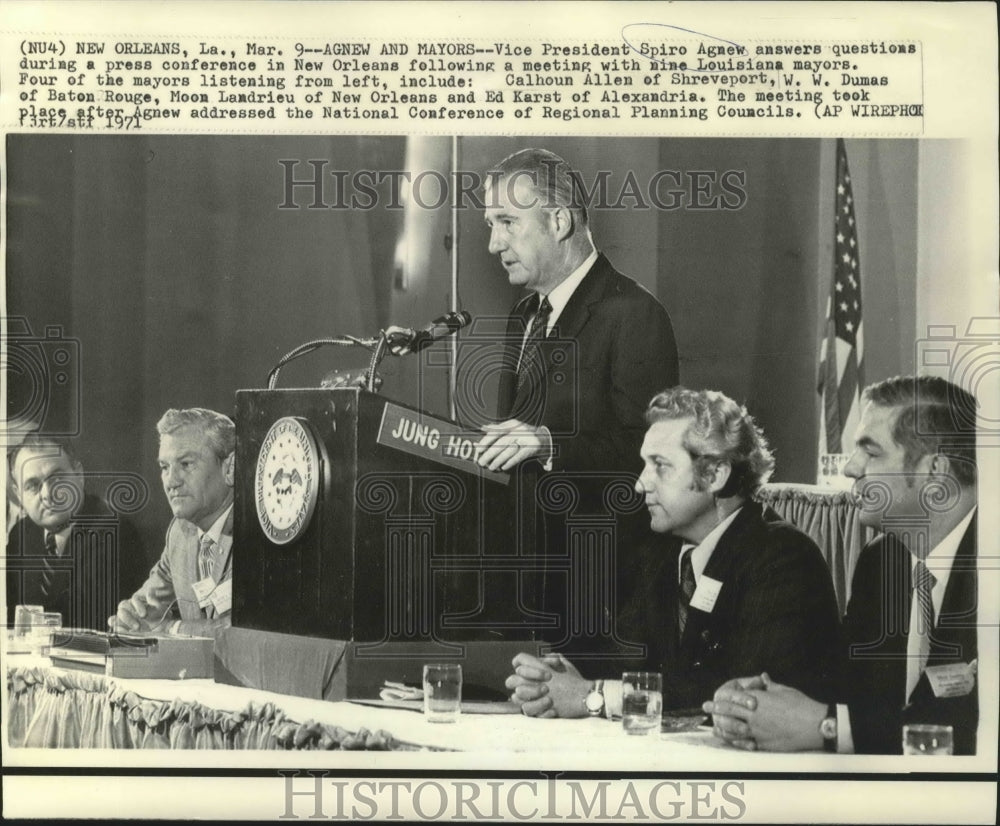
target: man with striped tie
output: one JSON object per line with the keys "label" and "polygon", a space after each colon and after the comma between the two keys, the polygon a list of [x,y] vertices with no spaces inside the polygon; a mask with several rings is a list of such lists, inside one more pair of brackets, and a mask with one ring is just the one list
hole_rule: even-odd
{"label": "man with striped tie", "polygon": [[7,622],[11,623],[16,605],[41,605],[47,611],[60,613],[64,628],[100,629],[122,590],[134,588],[141,579],[145,558],[138,534],[131,522],[113,511],[99,496],[85,493],[85,471],[71,439],[29,431],[8,455],[11,490],[27,518],[20,518],[9,534],[5,564],[7,577]]}
{"label": "man with striped tie", "polygon": [[952,726],[955,754],[975,754],[978,719],[977,534],[976,399],[967,391],[939,377],[910,376],[892,378],[867,388],[855,448],[844,473],[854,479],[862,523],[883,532],[863,549],[855,566],[850,600],[842,626],[841,672],[833,703],[827,705],[764,675],[746,676],[723,685],[704,709],[714,714],[717,735],[741,748],[786,751],[825,748],[830,751],[899,754],[902,749],[902,727],[909,722]]}
{"label": "man with striped tie", "polygon": [[[638,469],[636,456],[644,431],[643,411],[651,395],[678,382],[678,354],[671,321],[665,308],[647,289],[617,270],[594,243],[585,192],[579,176],[563,158],[545,149],[531,148],[512,153],[486,175],[484,217],[489,230],[489,252],[497,256],[510,284],[528,291],[509,313],[499,374],[496,423],[486,425],[476,453],[480,466],[518,472],[527,492],[519,507],[524,517],[511,536],[526,535],[534,553],[554,560],[532,583],[541,593],[524,597],[532,609],[557,621],[539,632],[569,653],[613,653],[622,641],[612,630],[586,634],[585,629],[609,629],[617,605],[632,592],[635,565],[618,564],[648,531],[638,502],[629,496]],[[615,579],[577,588],[576,581],[588,577],[584,554],[571,552],[563,493],[574,500],[573,519],[601,521],[613,516],[614,537],[609,547],[616,558],[598,568],[615,572]],[[579,624],[570,619],[573,615],[587,618]]]}
{"label": "man with striped tie", "polygon": [[[510,283],[530,291],[510,312],[505,363],[500,379],[497,424],[485,426],[478,459],[481,465],[506,471],[533,458],[556,471],[634,472],[634,457],[644,430],[642,416],[645,404],[655,392],[678,382],[678,356],[670,318],[661,303],[637,282],[618,272],[595,246],[589,224],[588,210],[578,177],[563,158],[543,149],[524,149],[503,160],[487,175],[485,220],[490,230],[489,251],[498,256]],[[575,364],[567,363],[565,341],[575,343]]]}
{"label": "man with striped tie", "polygon": [[143,585],[130,598],[122,601],[108,622],[116,631],[136,633],[150,632],[208,636],[231,624],[235,425],[226,415],[200,408],[167,411],[157,424],[160,442],[158,459],[162,483],[174,517],[167,531],[164,551]]}
{"label": "man with striped tie", "polygon": [[[646,658],[618,671],[638,668],[662,673],[664,709],[689,709],[708,698],[721,681],[746,673],[749,662],[757,664],[752,670],[768,669],[795,686],[815,692],[830,680],[836,644],[837,608],[830,573],[818,547],[808,536],[753,500],[753,494],[768,478],[775,463],[763,434],[745,408],[720,392],[675,387],[652,398],[645,415],[649,426],[640,452],[644,467],[636,486],[645,498],[655,536],[642,579],[644,585],[626,607],[622,624],[629,637],[646,643]],[[621,688],[618,680],[587,680],[562,657],[542,659],[519,653],[506,684],[526,715],[549,717],[621,714]]]}

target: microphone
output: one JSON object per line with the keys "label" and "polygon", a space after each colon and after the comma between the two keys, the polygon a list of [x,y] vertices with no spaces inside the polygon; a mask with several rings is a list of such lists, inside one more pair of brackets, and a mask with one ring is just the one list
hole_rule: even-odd
{"label": "microphone", "polygon": [[471,323],[472,319],[471,315],[468,311],[463,310],[455,312],[450,312],[434,320],[422,329],[415,331],[411,329],[390,328],[386,331],[392,346],[392,351],[398,355],[405,353],[415,353],[427,348],[436,341],[454,334]]}

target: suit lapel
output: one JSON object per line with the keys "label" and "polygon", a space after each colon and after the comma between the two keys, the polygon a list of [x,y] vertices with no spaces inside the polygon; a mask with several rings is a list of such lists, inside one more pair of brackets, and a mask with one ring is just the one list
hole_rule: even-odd
{"label": "suit lapel", "polygon": [[563,339],[576,339],[590,317],[590,307],[605,296],[608,278],[614,271],[605,255],[600,254],[594,264],[579,284],[560,314],[554,326],[553,335]]}
{"label": "suit lapel", "polygon": [[692,651],[701,643],[711,642],[705,636],[717,608],[722,611],[729,597],[726,590],[734,567],[744,555],[746,546],[751,544],[755,526],[759,521],[762,508],[759,504],[747,501],[742,507],[740,512],[718,540],[702,574],[723,584],[712,612],[708,613],[694,608],[690,610],[681,645],[683,650]]}
{"label": "suit lapel", "polygon": [[[977,592],[976,549],[976,518],[973,517],[960,543],[953,561],[939,615],[931,636],[927,665],[930,666],[963,662],[968,663],[977,658],[976,619]],[[926,672],[921,673],[909,696],[904,707],[927,701],[935,696]],[[911,583],[908,577],[906,592],[912,601]],[[908,550],[906,572],[909,577],[911,565]]]}
{"label": "suit lapel", "polygon": [[[182,525],[190,547],[193,547],[193,552],[183,552],[182,557],[183,566],[186,577],[190,584],[200,581],[198,560],[199,558],[199,535],[197,526],[190,522],[179,520]],[[197,599],[194,604],[197,606]]]}
{"label": "suit lapel", "polygon": [[975,631],[977,619],[978,580],[976,547],[977,543],[977,519],[975,515],[970,522],[956,552],[942,602],[941,609],[931,642],[930,659],[932,663],[935,656],[956,657],[966,662],[976,657],[975,653],[962,650],[969,645],[976,646]]}
{"label": "suit lapel", "polygon": [[517,367],[521,346],[527,326],[536,304],[537,295],[533,293],[519,300],[512,310],[508,322],[503,347],[502,364],[498,388],[498,418],[502,421],[510,418],[516,404]]}
{"label": "suit lapel", "polygon": [[[609,261],[601,254],[570,297],[549,335],[549,339],[573,340],[577,338],[590,317],[590,307],[604,297],[608,277],[613,271]],[[511,409],[534,409],[538,391],[527,381],[518,393],[516,390],[516,367],[521,338],[517,342],[513,365],[514,373],[511,378],[510,393],[512,400]],[[519,308],[522,312],[523,324],[527,325],[534,308],[533,295],[516,305],[512,323]],[[540,354],[547,376],[550,365],[551,351],[544,341],[540,345]]]}
{"label": "suit lapel", "polygon": [[222,582],[231,566],[234,510],[231,510],[221,532],[220,540],[228,540],[220,543],[222,552],[217,557],[213,566],[212,577],[216,583]]}
{"label": "suit lapel", "polygon": [[[678,613],[679,585],[678,578],[680,553],[683,546],[681,541],[677,540],[668,551],[660,579],[661,585],[661,592],[660,597],[667,609],[664,613],[663,621],[665,647],[667,651],[665,662],[674,662],[680,647],[678,643]],[[649,628],[655,628],[656,624],[650,623]]]}

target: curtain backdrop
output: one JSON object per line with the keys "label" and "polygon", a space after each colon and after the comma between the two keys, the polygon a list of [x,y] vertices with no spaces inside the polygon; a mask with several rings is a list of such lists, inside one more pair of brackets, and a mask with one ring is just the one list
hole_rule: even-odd
{"label": "curtain backdrop", "polygon": [[[59,336],[69,340],[71,386],[52,384],[47,430],[77,432],[86,470],[95,473],[142,473],[149,483],[150,501],[136,516],[150,563],[159,554],[169,512],[158,483],[156,420],[169,407],[204,406],[231,413],[236,389],[262,386],[271,367],[286,352],[305,340],[343,334],[372,335],[388,323],[394,244],[402,219],[400,212],[386,209],[312,209],[314,191],[303,186],[293,190],[298,209],[278,209],[286,200],[284,159],[299,160],[293,174],[298,181],[314,177],[309,160],[325,160],[322,201],[332,204],[338,200],[334,170],[401,169],[406,138],[11,135],[8,139],[8,200],[7,317],[24,317],[38,343],[32,351],[51,362]],[[367,352],[324,349],[282,370],[280,386],[314,386],[333,367],[364,367]],[[10,370],[9,416],[27,408],[36,390],[32,377]]]}
{"label": "curtain backdrop", "polygon": [[[404,210],[385,208],[388,196],[374,209],[311,209],[315,193],[305,186],[292,190],[298,209],[278,209],[286,201],[284,160],[297,160],[295,180],[312,178],[310,160],[323,161],[324,203],[337,203],[337,172],[406,169],[408,140],[402,137],[9,135],[7,314],[28,320],[41,362],[51,362],[56,351],[69,353],[68,384],[53,386],[52,429],[78,427],[86,470],[104,474],[143,473],[150,499],[136,516],[150,562],[158,554],[169,513],[157,477],[155,421],[167,407],[200,405],[230,412],[237,388],[260,387],[277,358],[304,340],[346,333],[370,335],[386,324],[420,325],[458,303],[479,319],[502,319],[519,294],[491,254],[480,209],[458,212],[458,292],[452,295],[448,251],[454,245],[447,208],[423,216],[411,250],[400,248]],[[686,193],[675,210],[619,208],[592,210],[595,241],[619,268],[653,290],[671,313],[680,352],[682,383],[721,390],[747,405],[775,447],[779,482],[815,479],[818,285],[828,283],[832,179],[824,167],[824,140],[608,139],[540,136],[463,138],[457,143],[460,170],[482,172],[513,149],[544,145],[564,155],[591,184],[608,171],[612,196],[631,172],[642,186],[662,170],[673,170]],[[885,278],[865,278],[866,336],[871,381],[914,369],[901,343],[906,338],[915,290],[912,261],[902,253],[914,247],[915,152],[911,142],[851,141],[860,221]],[[412,359],[386,360],[384,396],[444,414],[445,345],[421,355],[431,374]],[[336,349],[315,353],[283,369],[279,386],[315,386],[332,367],[363,368],[367,353]],[[691,189],[702,174],[718,182],[727,171],[739,177],[747,199],[736,208],[696,209]],[[450,138],[422,138],[420,162],[449,169]],[[482,399],[466,418],[471,425],[493,414],[493,385],[476,386],[467,373],[462,386]],[[11,415],[36,391],[29,378],[9,369]]]}
{"label": "curtain backdrop", "polygon": [[865,544],[876,536],[874,531],[861,525],[858,510],[850,493],[812,485],[780,484],[769,484],[762,487],[755,496],[757,500],[770,507],[783,519],[806,533],[817,543],[830,569],[841,615],[844,614],[850,595],[850,583],[857,557]]}

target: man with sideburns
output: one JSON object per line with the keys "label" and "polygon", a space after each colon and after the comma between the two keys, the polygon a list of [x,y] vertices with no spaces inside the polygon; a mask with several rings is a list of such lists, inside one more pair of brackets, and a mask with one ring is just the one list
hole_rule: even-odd
{"label": "man with sideburns", "polygon": [[[862,550],[855,567],[850,598],[842,625],[839,680],[824,692],[799,691],[771,673],[753,669],[721,686],[703,708],[713,715],[716,734],[741,749],[781,751],[824,749],[833,752],[899,754],[902,750],[902,727],[909,723],[952,726],[954,754],[975,755],[979,710],[977,685],[978,647],[976,400],[970,393],[940,377],[903,375],[867,387],[853,452],[843,472],[853,481],[862,523],[883,532]],[[822,695],[834,695],[829,705]]]}
{"label": "man with sideburns", "polygon": [[[809,537],[751,498],[775,465],[764,436],[745,408],[720,392],[675,387],[652,398],[646,413],[648,428],[641,449],[643,469],[636,487],[645,496],[656,554],[641,580],[646,584],[626,607],[623,625],[630,638],[646,643],[646,660],[627,667],[662,673],[664,709],[693,708],[710,696],[720,681],[744,673],[749,662],[783,675],[782,679],[805,690],[818,690],[829,681],[836,641],[837,607],[830,573],[819,549]],[[522,653],[513,660],[514,671],[505,684],[526,715],[547,717],[618,716],[621,712],[621,683],[617,679],[587,679],[561,655],[541,659]]]}

